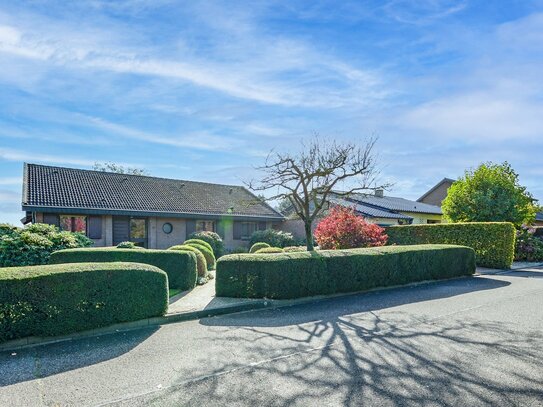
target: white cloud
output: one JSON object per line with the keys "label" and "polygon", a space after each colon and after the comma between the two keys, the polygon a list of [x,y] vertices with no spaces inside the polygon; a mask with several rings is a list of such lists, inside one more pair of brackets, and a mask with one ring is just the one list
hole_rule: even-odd
{"label": "white cloud", "polygon": [[5,148],[0,148],[0,159],[8,161],[21,161],[37,163],[62,164],[82,166],[92,166],[95,162],[94,160],[90,160],[78,158],[72,158],[68,156],[58,156],[31,152],[27,150],[22,151],[20,150]]}

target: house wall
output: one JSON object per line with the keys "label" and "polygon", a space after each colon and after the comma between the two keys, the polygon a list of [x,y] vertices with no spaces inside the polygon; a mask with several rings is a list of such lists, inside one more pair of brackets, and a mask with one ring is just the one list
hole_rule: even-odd
{"label": "house wall", "polygon": [[[160,218],[157,217],[153,218],[149,218],[149,248],[166,249],[175,245],[182,244],[186,239],[186,223],[185,219],[175,218]],[[169,234],[164,233],[163,226],[166,223],[170,223],[173,228],[171,233]]]}
{"label": "house wall", "polygon": [[437,188],[419,201],[421,202],[433,205],[440,206],[447,195],[447,192],[452,183],[446,182],[441,183]]}
{"label": "house wall", "polygon": [[[102,225],[101,230],[101,239],[91,239],[94,243],[93,247],[99,247],[110,246],[113,244],[112,233],[112,216],[101,216],[101,221]],[[35,223],[43,223],[43,213],[39,212],[34,212],[34,219]],[[85,215],[79,215],[75,214],[72,216],[87,216]]]}
{"label": "house wall", "polygon": [[427,214],[422,213],[404,212],[400,212],[413,218],[413,220],[412,224],[427,224],[428,220],[441,221],[442,221],[443,216],[441,215]]}

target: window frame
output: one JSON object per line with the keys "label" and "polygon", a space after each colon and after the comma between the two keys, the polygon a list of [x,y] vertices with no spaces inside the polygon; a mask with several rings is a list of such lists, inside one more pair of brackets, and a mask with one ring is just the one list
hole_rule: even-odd
{"label": "window frame", "polygon": [[[209,220],[196,220],[195,225],[195,232],[204,232],[202,231],[216,232],[216,222],[215,220],[211,220],[207,219]],[[210,223],[211,225],[211,230],[207,229],[206,224],[207,224]],[[204,224],[204,228],[200,229],[198,225],[202,223]]]}

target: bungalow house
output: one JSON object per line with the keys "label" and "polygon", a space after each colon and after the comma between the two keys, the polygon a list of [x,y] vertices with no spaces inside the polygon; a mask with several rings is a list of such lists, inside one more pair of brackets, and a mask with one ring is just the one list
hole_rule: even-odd
{"label": "bungalow house", "polygon": [[536,215],[534,223],[535,226],[543,226],[543,212],[537,212]]}
{"label": "bungalow house", "polygon": [[49,166],[24,163],[22,210],[27,211],[23,222],[55,224],[64,230],[83,232],[94,241],[95,246],[112,246],[124,241],[132,241],[144,247],[163,249],[182,242],[194,231],[213,231],[221,235],[228,249],[247,244],[248,237],[255,231],[275,227],[284,220],[283,216],[243,187],[172,179]]}

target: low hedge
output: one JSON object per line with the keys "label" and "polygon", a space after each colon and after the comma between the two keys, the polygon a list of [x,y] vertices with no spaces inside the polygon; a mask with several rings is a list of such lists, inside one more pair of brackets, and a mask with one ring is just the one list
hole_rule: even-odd
{"label": "low hedge", "polygon": [[502,222],[474,222],[472,223],[455,223],[420,225],[393,226],[386,229],[388,237],[388,244],[406,245],[421,244],[452,244],[468,246],[475,250],[477,265],[484,267],[504,269],[510,268],[514,258],[515,240],[516,231],[512,223]]}
{"label": "low hedge", "polygon": [[184,252],[185,253],[190,252],[188,253],[193,253],[196,257],[197,275],[200,277],[206,277],[208,269],[207,268],[207,263],[206,259],[201,250],[189,245],[176,245],[169,248],[168,247],[168,251]]}
{"label": "low hedge", "polygon": [[207,242],[201,239],[188,239],[183,242],[183,244],[195,243],[196,244],[202,245],[206,247],[213,253],[213,247]]}
{"label": "low hedge", "polygon": [[208,247],[197,243],[191,242],[186,242],[182,245],[192,247],[200,251],[205,258],[206,262],[207,270],[213,270],[215,269],[216,261],[215,257],[213,253],[212,249],[208,249]]}
{"label": "low hedge", "polygon": [[60,335],[125,322],[164,315],[168,306],[168,281],[166,273],[158,268],[147,264],[115,262],[117,263],[88,263],[49,265],[0,268],[0,342],[28,336],[47,336]]}
{"label": "low hedge", "polygon": [[132,249],[102,248],[87,248],[85,249],[70,249],[57,251],[52,254],[50,260],[50,264],[73,263],[98,262],[130,262],[147,264],[155,266],[166,272],[168,276],[169,288],[175,288],[183,290],[191,289],[195,287],[197,278],[196,257],[186,252],[174,252],[166,250]]}
{"label": "low hedge", "polygon": [[405,284],[418,281],[443,279],[469,275],[475,273],[475,254],[472,248],[450,245],[420,245],[416,246],[395,246],[340,250],[331,250],[307,252],[282,253],[271,256],[264,254],[229,255],[222,258],[217,262],[216,282],[216,296],[229,297],[291,299],[308,296],[361,291],[379,287]]}
{"label": "low hedge", "polygon": [[285,251],[281,248],[275,247],[264,247],[260,249],[253,253],[258,254],[269,254],[282,253]]}

